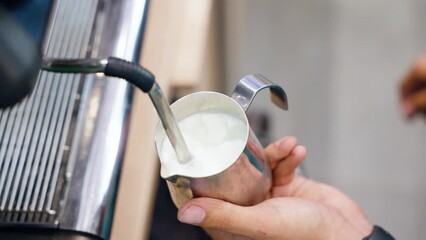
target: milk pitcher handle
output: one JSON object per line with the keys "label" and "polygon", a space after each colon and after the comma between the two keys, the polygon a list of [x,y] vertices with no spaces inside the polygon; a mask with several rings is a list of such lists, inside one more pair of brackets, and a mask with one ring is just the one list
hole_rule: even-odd
{"label": "milk pitcher handle", "polygon": [[275,105],[284,110],[288,110],[288,103],[286,95],[284,89],[277,85],[273,83],[260,74],[255,74],[251,75],[248,75],[241,79],[235,88],[233,92],[231,97],[241,106],[244,111],[247,111],[257,93],[263,89],[268,88],[270,89],[271,96],[271,100]]}

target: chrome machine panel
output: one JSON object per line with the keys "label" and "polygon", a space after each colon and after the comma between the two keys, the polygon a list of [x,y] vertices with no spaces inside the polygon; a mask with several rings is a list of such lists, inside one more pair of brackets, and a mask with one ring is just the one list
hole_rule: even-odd
{"label": "chrome machine panel", "polygon": [[[15,107],[0,111],[0,230],[11,226],[76,231],[107,239],[109,235],[127,134],[133,87],[124,81],[93,74],[60,74],[40,71],[36,88],[24,101]],[[47,57],[68,58],[103,57],[115,56],[132,61],[138,61],[148,4],[147,0],[57,0],[52,4],[50,19],[44,40],[43,52]]]}

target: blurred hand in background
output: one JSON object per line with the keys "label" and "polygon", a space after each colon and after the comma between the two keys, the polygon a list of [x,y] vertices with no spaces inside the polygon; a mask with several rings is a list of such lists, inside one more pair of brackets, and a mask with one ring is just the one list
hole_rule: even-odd
{"label": "blurred hand in background", "polygon": [[402,111],[405,117],[410,118],[419,115],[426,117],[426,54],[417,60],[402,80],[400,87],[400,93],[401,99]]}

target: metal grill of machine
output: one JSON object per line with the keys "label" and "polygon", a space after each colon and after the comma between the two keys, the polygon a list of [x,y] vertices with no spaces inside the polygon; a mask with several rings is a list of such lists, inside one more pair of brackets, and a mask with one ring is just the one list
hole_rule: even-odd
{"label": "metal grill of machine", "polygon": [[[40,71],[36,87],[30,96],[25,99],[17,106],[0,111],[0,230],[10,227],[39,227],[81,232],[104,238],[108,238],[118,181],[127,133],[130,107],[133,88],[123,81],[98,75],[65,74],[51,73]],[[142,34],[146,16],[147,0],[58,0],[53,3],[44,41],[43,52],[46,57],[67,58],[102,57],[115,56],[132,61],[138,61]]]}
{"label": "metal grill of machine", "polygon": [[[36,87],[31,95],[17,106],[5,110],[0,113],[0,129],[4,130],[0,134],[0,200],[0,221],[14,223],[24,222],[43,223],[54,223],[58,210],[58,203],[61,196],[65,171],[60,168],[66,166],[70,147],[66,142],[69,133],[74,108],[80,97],[79,87],[81,75],[40,72]],[[97,4],[96,0],[80,0],[76,1],[58,1],[53,12],[51,29],[45,40],[44,54],[51,57],[70,58],[83,58],[87,55]],[[69,21],[73,18],[77,21]]]}

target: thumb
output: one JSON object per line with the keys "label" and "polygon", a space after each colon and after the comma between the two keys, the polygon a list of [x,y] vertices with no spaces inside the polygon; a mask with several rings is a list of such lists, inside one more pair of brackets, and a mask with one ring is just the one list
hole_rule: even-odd
{"label": "thumb", "polygon": [[260,214],[255,207],[244,207],[232,204],[221,200],[209,198],[197,198],[189,201],[180,208],[178,212],[178,220],[187,224],[196,225],[205,228],[222,231],[257,239],[262,237],[264,238],[266,234],[265,221],[261,221],[258,219]]}

